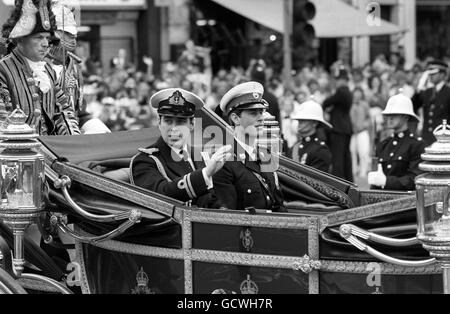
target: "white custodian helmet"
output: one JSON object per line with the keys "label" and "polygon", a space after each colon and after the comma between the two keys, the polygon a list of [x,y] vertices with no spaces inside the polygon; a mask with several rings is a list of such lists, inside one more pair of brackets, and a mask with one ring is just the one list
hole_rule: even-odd
{"label": "white custodian helmet", "polygon": [[410,98],[402,94],[397,94],[397,95],[390,97],[388,101],[385,110],[381,113],[384,115],[400,114],[407,115],[412,117],[418,121],[420,121],[420,119],[414,112],[413,108],[413,104]]}
{"label": "white custodian helmet", "polygon": [[333,126],[324,119],[322,106],[318,103],[312,100],[307,100],[309,101],[304,102],[297,107],[291,115],[291,120],[312,120],[317,121],[330,128]]}

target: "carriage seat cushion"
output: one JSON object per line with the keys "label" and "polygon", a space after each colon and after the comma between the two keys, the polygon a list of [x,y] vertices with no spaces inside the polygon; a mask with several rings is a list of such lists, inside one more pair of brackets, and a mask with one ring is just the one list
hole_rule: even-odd
{"label": "carriage seat cushion", "polygon": [[120,168],[120,169],[104,171],[103,174],[104,176],[115,180],[122,181],[129,183],[130,183],[130,170],[127,166],[126,168]]}

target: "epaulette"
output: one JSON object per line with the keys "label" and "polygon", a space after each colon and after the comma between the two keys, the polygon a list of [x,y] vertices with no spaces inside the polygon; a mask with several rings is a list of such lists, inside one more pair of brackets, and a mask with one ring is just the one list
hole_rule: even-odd
{"label": "epaulette", "polygon": [[145,154],[149,155],[153,155],[154,153],[159,152],[159,149],[157,148],[138,148],[138,151]]}

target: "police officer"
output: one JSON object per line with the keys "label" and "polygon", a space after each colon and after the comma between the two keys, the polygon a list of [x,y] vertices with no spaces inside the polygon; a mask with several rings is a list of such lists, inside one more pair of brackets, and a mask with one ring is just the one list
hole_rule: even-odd
{"label": "police officer", "polygon": [[212,176],[222,167],[226,159],[230,157],[231,146],[223,146],[214,153],[205,167],[201,152],[187,145],[195,124],[194,113],[205,105],[203,101],[194,94],[179,88],[168,88],[155,93],[150,100],[152,107],[157,109],[159,116],[159,128],[162,136],[152,145],[144,149],[132,159],[130,167],[132,183],[155,192],[201,207],[222,207],[214,196]]}
{"label": "police officer", "polygon": [[290,156],[293,160],[302,164],[307,165],[325,172],[329,172],[331,168],[332,157],[329,148],[317,133],[317,131],[319,124],[328,128],[332,128],[331,124],[325,121],[323,115],[323,111],[321,105],[312,100],[308,100],[300,105],[291,115],[291,119],[298,120],[297,132],[300,140],[293,146]]}
{"label": "police officer", "polygon": [[415,190],[414,178],[421,173],[418,166],[421,161],[421,155],[424,151],[425,147],[425,142],[421,139],[416,137],[408,128],[408,123],[411,118],[420,121],[419,117],[414,114],[412,100],[401,93],[390,98],[385,109],[382,113],[386,121],[387,128],[392,129],[393,134],[380,143],[376,149],[376,156],[379,162],[377,171],[370,172],[368,176],[368,182],[373,188],[393,190]]}
{"label": "police officer", "polygon": [[350,151],[350,144],[352,133],[352,127],[350,115],[351,105],[352,107],[353,97],[348,86],[349,78],[347,70],[343,67],[338,69],[335,77],[337,86],[335,94],[329,97],[324,101],[323,106],[324,110],[329,113],[330,118],[329,120],[333,126],[333,128],[328,130],[328,141],[333,158],[332,162],[333,166],[332,173],[337,176],[352,182],[353,180],[352,161]]}
{"label": "police officer", "polygon": [[423,113],[423,121],[422,136],[427,146],[431,145],[436,140],[433,134],[434,129],[441,124],[443,119],[450,119],[450,88],[446,84],[448,65],[442,61],[437,60],[429,63],[426,71],[418,84],[418,92],[412,97],[415,113],[422,107]]}
{"label": "police officer", "polygon": [[283,204],[283,197],[274,165],[270,163],[277,157],[271,155],[269,150],[255,145],[257,138],[262,135],[263,127],[263,115],[269,104],[262,98],[265,89],[260,83],[252,81],[240,84],[228,91],[220,101],[220,107],[230,124],[234,129],[234,159],[226,162],[222,169],[213,176],[214,185],[217,196],[229,209],[244,210],[250,207],[275,211],[285,211]]}

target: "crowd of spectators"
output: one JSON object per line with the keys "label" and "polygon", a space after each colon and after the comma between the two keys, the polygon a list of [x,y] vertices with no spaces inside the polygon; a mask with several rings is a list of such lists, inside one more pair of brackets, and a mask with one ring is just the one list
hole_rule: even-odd
{"label": "crowd of spectators", "polygon": [[[321,66],[307,66],[292,73],[292,78],[286,87],[282,82],[280,74],[274,73],[270,65],[265,65],[266,79],[265,86],[278,100],[282,136],[287,147],[292,147],[297,142],[296,125],[289,117],[298,105],[311,97],[320,104],[335,91],[334,73],[339,68],[345,67],[350,75],[349,87],[353,95],[353,103],[351,112],[353,135],[350,147],[352,152],[353,176],[364,178],[371,169],[371,159],[376,144],[388,135],[387,131],[383,126],[382,112],[389,97],[400,92],[412,98],[428,60],[419,62],[409,69],[405,69],[403,59],[400,54],[393,54],[388,58],[381,54],[371,63],[359,68],[352,68],[338,60],[328,70]],[[210,109],[215,110],[225,92],[237,84],[250,80],[250,72],[255,60],[246,68],[236,66],[226,70],[222,69],[213,74],[209,49],[196,46],[190,40],[186,45],[186,49],[178,59],[164,64],[160,76],[155,76],[152,70],[153,66],[151,58],[144,58],[144,62],[147,66],[147,72],[137,71],[135,67],[121,60],[120,53],[118,58],[112,62],[113,67],[110,73],[102,73],[102,67],[98,64],[85,64],[85,82],[84,93],[88,106],[88,111],[100,119],[113,131],[138,129],[157,125],[157,114],[147,103],[153,93],[164,88],[180,87],[199,95]]]}

